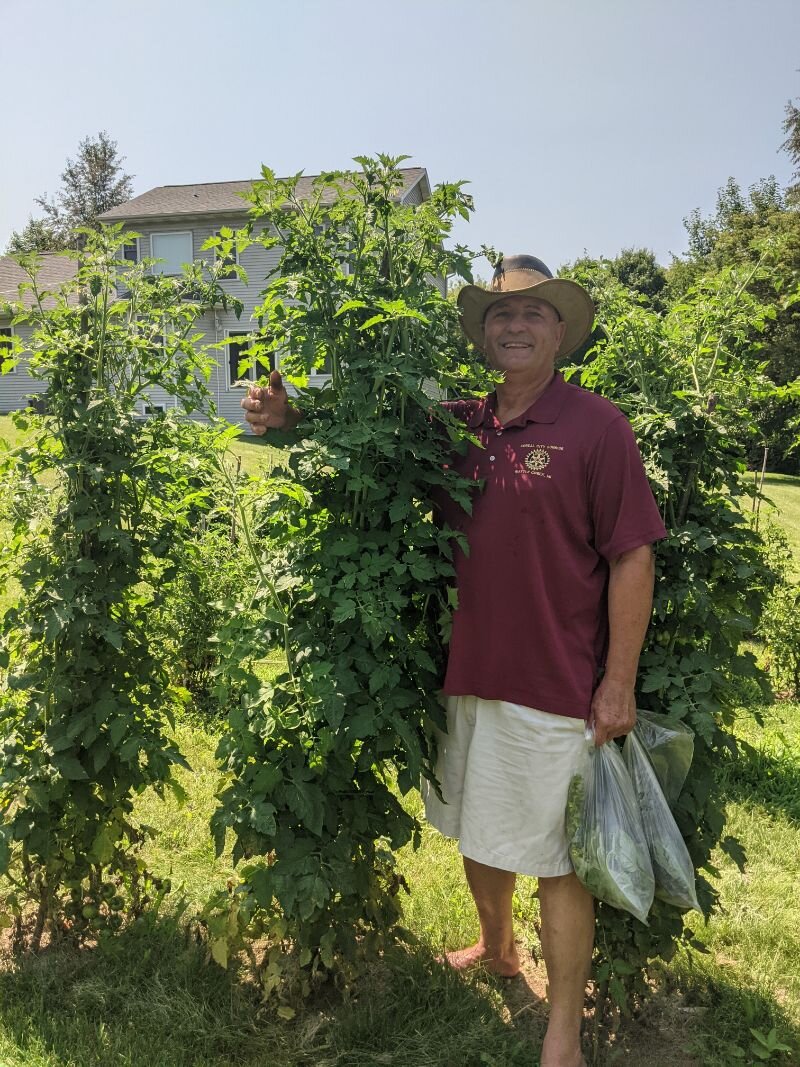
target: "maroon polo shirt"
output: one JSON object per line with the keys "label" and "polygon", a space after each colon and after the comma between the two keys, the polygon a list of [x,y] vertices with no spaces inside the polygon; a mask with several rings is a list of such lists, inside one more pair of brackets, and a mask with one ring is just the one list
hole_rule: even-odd
{"label": "maroon polo shirt", "polygon": [[448,408],[465,421],[484,447],[470,445],[466,454],[455,458],[453,466],[461,475],[484,481],[484,489],[475,495],[471,517],[449,498],[440,506],[443,522],[466,533],[470,554],[456,550],[458,607],[454,614],[444,693],[510,701],[560,715],[587,718],[608,641],[607,589],[609,562],[629,550],[656,541],[666,533],[645,474],[632,429],[620,411],[606,399],[568,383],[557,373],[545,391],[527,411],[503,426],[494,415],[495,397],[449,403]]}

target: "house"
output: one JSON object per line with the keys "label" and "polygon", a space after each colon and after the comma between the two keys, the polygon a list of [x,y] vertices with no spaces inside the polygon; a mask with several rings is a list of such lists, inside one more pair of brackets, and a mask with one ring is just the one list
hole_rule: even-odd
{"label": "house", "polygon": [[[3,302],[8,301],[19,301],[19,286],[30,281],[27,275],[11,257],[3,256],[0,260],[0,362],[4,354],[4,342],[14,334],[18,334],[23,346],[32,333],[32,327],[23,324],[14,327],[9,316],[4,314]],[[30,396],[44,391],[46,385],[27,374],[25,360],[21,359],[13,369],[0,376],[0,414],[28,406]],[[42,254],[37,283],[42,291],[54,291],[74,277],[78,266],[76,260],[54,253]],[[23,302],[28,308],[33,305],[34,295],[28,290],[23,293]]]}
{"label": "house", "polygon": [[[125,257],[135,261],[151,257],[161,261],[154,269],[167,274],[179,274],[183,263],[195,260],[213,261],[215,250],[203,250],[204,243],[226,226],[234,230],[246,225],[248,204],[240,195],[252,189],[251,180],[156,187],[101,215],[102,222],[123,224],[125,228],[140,234],[134,245],[125,248]],[[232,386],[237,379],[243,339],[253,328],[252,316],[267,274],[277,266],[281,250],[253,244],[242,252],[240,262],[250,282],[246,285],[236,276],[221,282],[231,295],[243,301],[243,312],[238,320],[233,310],[213,309],[197,320],[196,329],[204,334],[203,343],[228,342],[216,351],[216,364],[208,385],[219,415],[235,423],[242,423],[241,390]],[[23,358],[14,370],[0,377],[0,414],[26,405],[28,396],[42,391],[43,385],[30,377]],[[401,202],[412,206],[430,198],[430,186],[425,168],[403,168]],[[43,287],[53,287],[75,275],[75,261],[54,253],[44,257],[40,280]],[[0,302],[17,298],[17,286],[23,278],[20,268],[8,257],[0,257]],[[141,413],[175,404],[175,400],[156,388]],[[3,319],[0,306],[0,341],[12,331],[9,318]],[[301,177],[297,193],[302,197],[304,184],[310,191],[314,176]],[[311,385],[321,385],[327,376],[321,374],[311,378]],[[24,344],[26,326],[18,327]],[[255,378],[255,367],[248,373]]]}

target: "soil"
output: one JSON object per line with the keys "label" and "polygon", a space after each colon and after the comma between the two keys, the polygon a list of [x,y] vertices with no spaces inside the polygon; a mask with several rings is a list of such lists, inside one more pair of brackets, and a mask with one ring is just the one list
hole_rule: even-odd
{"label": "soil", "polygon": [[[623,1064],[627,1067],[703,1067],[702,1061],[688,1051],[693,1029],[705,1009],[687,1006],[679,993],[668,993],[655,989],[651,1000],[640,1017],[635,1020],[625,1020],[610,1042],[601,1047],[597,1059],[592,1057],[591,1038],[594,1020],[593,1011],[588,1005],[585,1014],[585,1035],[584,1046],[587,1063],[601,1065]],[[539,1044],[547,1022],[546,977],[543,963],[523,958],[522,971],[516,979],[502,981],[506,1019],[535,1045]]]}

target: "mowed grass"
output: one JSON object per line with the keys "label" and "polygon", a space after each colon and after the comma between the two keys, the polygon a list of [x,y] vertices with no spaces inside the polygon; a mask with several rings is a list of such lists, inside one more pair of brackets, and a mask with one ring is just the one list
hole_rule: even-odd
{"label": "mowed grass", "polygon": [[760,515],[769,517],[781,527],[786,534],[793,553],[794,563],[791,575],[796,582],[800,577],[800,476],[776,474],[766,474],[764,486],[764,501],[761,506]]}
{"label": "mowed grass", "polygon": [[[538,1046],[546,1021],[534,880],[520,878],[515,903],[518,936],[525,960],[525,976],[508,985],[477,975],[462,979],[434,962],[439,951],[466,943],[476,932],[475,916],[455,845],[424,826],[420,850],[403,849],[398,861],[412,891],[403,904],[413,944],[397,949],[359,978],[344,997],[329,989],[286,1022],[260,1003],[244,972],[209,964],[192,920],[209,896],[234,876],[229,853],[216,858],[207,828],[222,778],[214,757],[218,731],[198,720],[179,723],[177,739],[193,770],[177,772],[189,796],[184,806],[148,791],[137,800],[137,818],[158,830],[143,856],[155,873],[172,878],[173,892],[158,917],[142,920],[102,949],[45,949],[37,958],[0,965],[0,1067],[379,1067],[536,1067]],[[646,1067],[718,1067],[759,1062],[750,1028],[770,1032],[797,1051],[790,1056],[774,1054],[771,1063],[800,1063],[800,751],[800,704],[781,703],[763,709],[762,726],[744,708],[736,731],[752,745],[752,751],[719,767],[718,787],[727,800],[728,831],[740,838],[749,856],[745,874],[721,851],[714,857],[721,905],[708,924],[693,914],[688,920],[709,951],[684,950],[669,964],[656,968],[657,990],[642,1022],[625,1026],[615,1046],[604,1050],[600,1061]],[[233,446],[247,474],[271,471],[282,455],[263,439],[242,437]],[[778,520],[800,545],[800,480],[777,479],[770,487],[783,504]],[[404,802],[419,814],[420,796],[413,791]]]}
{"label": "mowed grass", "polygon": [[[543,971],[532,959],[539,954],[535,881],[520,878],[515,906],[518,936],[526,962],[525,976],[510,985],[479,976],[459,979],[436,964],[435,954],[475,936],[475,918],[455,845],[424,827],[420,850],[404,849],[398,860],[412,892],[405,900],[405,920],[417,944],[399,949],[362,976],[344,998],[329,990],[287,1022],[261,1006],[244,973],[209,965],[185,918],[175,923],[168,911],[157,920],[141,922],[104,950],[52,951],[0,973],[0,1063],[5,1067],[154,1067],[313,1067],[419,1067],[515,1067],[537,1063],[535,1051],[545,1023]],[[708,924],[693,915],[689,922],[710,949],[706,956],[690,950],[659,971],[659,990],[643,1024],[628,1027],[620,1042],[630,1063],[650,1067],[753,1063],[751,1026],[766,1033],[775,1025],[780,1040],[800,1050],[800,905],[795,888],[800,877],[800,705],[785,704],[766,709],[763,728],[743,716],[737,730],[754,744],[753,754],[722,766],[718,783],[728,801],[729,831],[741,838],[749,858],[745,875],[721,852],[715,858],[722,906]],[[136,807],[139,818],[160,831],[144,852],[146,861],[159,875],[172,877],[175,901],[185,895],[190,915],[232,876],[229,854],[215,858],[206,827],[222,777],[214,761],[215,734],[196,722],[180,725],[177,738],[193,769],[178,773],[190,796],[185,806],[147,792]],[[421,801],[415,791],[405,801],[418,813]],[[615,1062],[610,1050],[600,1062]]]}
{"label": "mowed grass", "polygon": [[24,443],[29,436],[28,431],[18,428],[15,424],[13,418],[10,414],[0,415],[0,452],[8,448],[15,448]]}

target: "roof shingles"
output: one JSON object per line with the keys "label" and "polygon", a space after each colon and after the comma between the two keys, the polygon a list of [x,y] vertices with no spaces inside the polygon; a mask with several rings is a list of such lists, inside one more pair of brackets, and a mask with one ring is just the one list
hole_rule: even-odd
{"label": "roof shingles", "polygon": [[[78,270],[77,260],[59,253],[46,253],[41,255],[39,269],[36,276],[38,288],[43,291],[54,291],[73,278]],[[19,300],[19,285],[30,281],[30,277],[11,256],[0,256],[0,307],[5,302],[15,302]],[[33,304],[33,296],[28,289],[23,296],[23,305],[30,308]],[[46,307],[52,306],[52,298],[44,303]]]}
{"label": "roof shingles", "polygon": [[[109,222],[178,216],[187,216],[246,213],[248,206],[241,194],[250,192],[254,180],[237,181],[184,185],[171,185],[156,187],[125,203],[106,212],[99,216],[102,221]],[[403,180],[403,198],[423,178],[427,178],[425,168],[402,168],[401,172]],[[297,190],[300,197],[310,194],[316,175],[300,177]]]}

